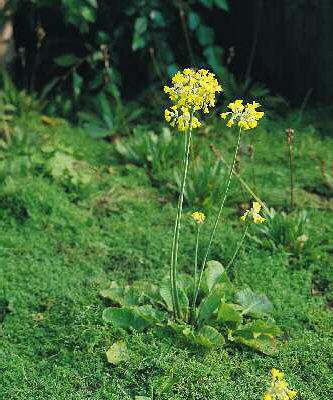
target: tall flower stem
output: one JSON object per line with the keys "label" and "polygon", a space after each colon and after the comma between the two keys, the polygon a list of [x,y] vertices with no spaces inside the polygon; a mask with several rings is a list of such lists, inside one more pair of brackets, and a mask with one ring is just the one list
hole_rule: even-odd
{"label": "tall flower stem", "polygon": [[180,308],[178,293],[177,282],[177,264],[178,258],[179,240],[180,228],[182,213],[184,196],[189,160],[191,141],[192,133],[192,129],[193,109],[190,113],[189,127],[188,132],[185,133],[185,152],[183,168],[183,172],[181,188],[178,201],[177,214],[175,223],[173,239],[172,246],[171,258],[170,271],[170,279],[171,291],[173,306],[174,314],[175,318],[179,318],[181,313]]}
{"label": "tall flower stem", "polygon": [[244,231],[244,232],[240,241],[231,259],[227,265],[225,269],[227,270],[232,265],[242,246],[248,230],[249,224],[247,221]]}
{"label": "tall flower stem", "polygon": [[195,256],[194,275],[194,286],[193,299],[192,312],[194,312],[195,306],[195,300],[194,302],[196,289],[198,270],[198,252],[199,244],[200,228],[200,224],[197,224],[196,245],[195,243]]}
{"label": "tall flower stem", "polygon": [[241,129],[239,129],[235,150],[233,158],[226,183],[224,192],[217,216],[215,220],[213,228],[211,233],[206,251],[204,257],[200,272],[199,279],[197,283],[196,288],[194,299],[194,307],[195,307],[202,278],[205,267],[210,250],[215,233],[224,207],[228,192],[237,157],[238,152],[240,143],[241,133]]}

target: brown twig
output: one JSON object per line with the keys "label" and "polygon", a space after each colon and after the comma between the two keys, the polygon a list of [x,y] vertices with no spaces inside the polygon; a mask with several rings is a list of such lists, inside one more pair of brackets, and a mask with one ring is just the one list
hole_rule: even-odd
{"label": "brown twig", "polygon": [[292,128],[291,128],[287,128],[289,129],[286,129],[287,142],[289,149],[289,158],[290,178],[290,199],[291,207],[293,210],[294,206],[294,173],[293,152],[294,131]]}

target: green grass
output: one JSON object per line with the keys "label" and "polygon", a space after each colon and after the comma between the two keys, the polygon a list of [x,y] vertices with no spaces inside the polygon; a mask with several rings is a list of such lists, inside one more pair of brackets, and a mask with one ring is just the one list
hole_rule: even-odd
{"label": "green grass", "polygon": [[[124,284],[140,279],[157,282],[168,273],[172,229],[176,211],[174,198],[165,187],[153,187],[145,169],[115,163],[114,143],[92,141],[80,131],[62,122],[55,128],[41,124],[37,115],[26,115],[15,121],[24,135],[14,148],[7,150],[7,162],[1,163],[0,222],[0,298],[9,302],[10,313],[3,300],[0,315],[4,315],[0,328],[0,398],[6,400],[53,400],[88,399],[123,400],[154,394],[154,399],[191,400],[249,400],[260,399],[269,381],[269,370],[273,367],[283,370],[291,387],[299,390],[301,400],[333,399],[333,366],[333,274],[328,244],[333,231],[332,194],[325,186],[316,157],[324,159],[328,167],[332,165],[333,147],[332,139],[321,137],[310,126],[300,126],[296,133],[296,200],[298,208],[307,210],[309,217],[308,235],[314,246],[305,256],[293,257],[282,247],[273,252],[262,248],[256,241],[249,239],[230,273],[237,287],[249,286],[256,291],[266,293],[275,306],[274,317],[284,332],[276,356],[266,356],[247,349],[230,345],[218,350],[208,351],[185,343],[181,338],[158,331],[131,334],[116,330],[102,321],[102,312],[105,305],[97,293],[114,280]],[[267,121],[261,129],[246,136],[248,143],[253,140],[256,150],[254,162],[258,193],[269,205],[279,209],[287,209],[289,198],[287,152],[284,135],[285,121]],[[54,179],[36,164],[33,157],[45,143],[72,149],[75,158],[91,164],[93,177],[89,185],[76,187]],[[226,263],[242,233],[238,218],[238,204],[251,200],[235,180],[232,187],[227,210],[218,230],[211,258]],[[230,159],[234,136],[226,130],[216,126],[215,132],[197,134],[194,139],[198,150],[212,142]],[[195,230],[186,216],[192,210],[186,209],[182,232],[182,244],[180,261],[183,271],[191,271]],[[119,338],[126,342],[130,355],[129,360],[117,366],[107,364],[105,352]],[[241,160],[241,173],[251,185],[252,175],[245,155]],[[24,168],[9,168],[28,158]],[[209,210],[207,225],[211,224],[213,210]],[[203,240],[208,239],[208,227],[203,232]]]}

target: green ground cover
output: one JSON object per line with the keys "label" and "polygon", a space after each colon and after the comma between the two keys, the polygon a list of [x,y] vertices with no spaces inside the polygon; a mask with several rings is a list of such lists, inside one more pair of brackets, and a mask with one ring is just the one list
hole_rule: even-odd
{"label": "green ground cover", "polygon": [[[175,170],[180,162],[167,156],[174,150],[163,150],[165,159],[158,165],[142,156],[136,162],[127,154],[117,152],[115,142],[93,141],[83,132],[60,120],[53,126],[42,122],[39,115],[29,114],[16,119],[12,145],[0,156],[0,398],[6,400],[133,399],[137,396],[159,399],[226,399],[260,399],[269,381],[269,370],[273,367],[283,370],[291,386],[299,391],[300,400],[333,399],[333,272],[331,263],[333,220],[332,174],[333,142],[305,123],[296,130],[295,156],[296,172],[296,208],[287,219],[292,226],[302,210],[307,214],[302,232],[306,237],[303,247],[272,229],[273,242],[266,241],[263,233],[252,230],[240,257],[230,272],[231,279],[239,289],[249,287],[258,292],[266,293],[274,305],[274,318],[283,331],[276,355],[269,356],[229,344],[221,349],[210,351],[186,343],[182,338],[160,331],[129,334],[104,323],[101,314],[107,305],[98,294],[114,280],[124,285],[140,279],[158,282],[168,273],[172,229],[175,215]],[[239,166],[240,173],[266,203],[280,212],[289,208],[289,171],[284,129],[294,122],[293,114],[289,120],[266,120],[262,127],[247,136]],[[230,218],[231,224],[219,223],[211,258],[224,263],[230,258],[242,232],[238,216],[243,203],[251,202],[251,198],[235,179],[231,189],[225,218]],[[202,164],[215,158],[209,147],[211,142],[229,161],[235,139],[233,134],[212,120],[210,125],[195,133],[194,156]],[[191,270],[195,229],[187,216],[197,205],[204,207],[210,225],[214,208],[206,197],[194,198],[189,195],[184,219],[180,263],[184,272]],[[129,353],[128,360],[116,366],[109,365],[104,352],[118,339],[125,340]],[[201,177],[196,184],[208,192],[216,186],[216,181],[207,181]],[[125,137],[121,143],[145,153],[145,146]],[[256,147],[253,162],[246,154],[246,146],[251,143]],[[144,139],[149,128],[141,126],[140,133]],[[202,238],[207,240],[209,229],[205,229]],[[162,127],[154,131],[159,135]],[[251,162],[255,171],[254,180]]]}

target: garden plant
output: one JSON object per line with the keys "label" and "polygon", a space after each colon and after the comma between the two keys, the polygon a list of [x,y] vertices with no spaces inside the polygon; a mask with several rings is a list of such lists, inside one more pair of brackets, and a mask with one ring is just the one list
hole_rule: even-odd
{"label": "garden plant", "polygon": [[260,215],[261,204],[254,201],[251,209],[246,210],[241,219],[245,226],[243,234],[237,245],[233,255],[225,267],[217,261],[208,260],[215,233],[221,218],[233,174],[242,135],[256,128],[264,113],[258,110],[260,104],[255,102],[244,105],[242,100],[237,100],[228,105],[228,111],[221,114],[221,118],[227,121],[226,125],[230,128],[236,126],[238,131],[233,158],[224,186],[217,213],[202,260],[199,264],[200,229],[205,225],[205,214],[199,211],[192,212],[192,218],[197,227],[192,276],[180,276],[178,265],[178,255],[180,246],[183,205],[189,164],[193,130],[200,127],[199,112],[209,113],[209,109],[215,106],[216,95],[223,90],[212,72],[203,69],[197,70],[187,68],[173,76],[171,87],[165,86],[164,90],[174,104],[165,111],[165,119],[183,135],[184,148],[182,177],[172,243],[170,270],[170,275],[161,286],[140,283],[127,287],[120,287],[115,283],[109,288],[102,291],[101,295],[116,304],[103,312],[103,319],[120,328],[142,330],[152,326],[167,328],[185,336],[189,341],[204,346],[213,347],[223,345],[226,340],[243,344],[268,353],[274,351],[275,339],[281,332],[270,315],[272,306],[265,294],[256,294],[250,289],[237,290],[228,277],[228,270],[235,260],[247,234],[250,224],[262,224],[266,220]]}

